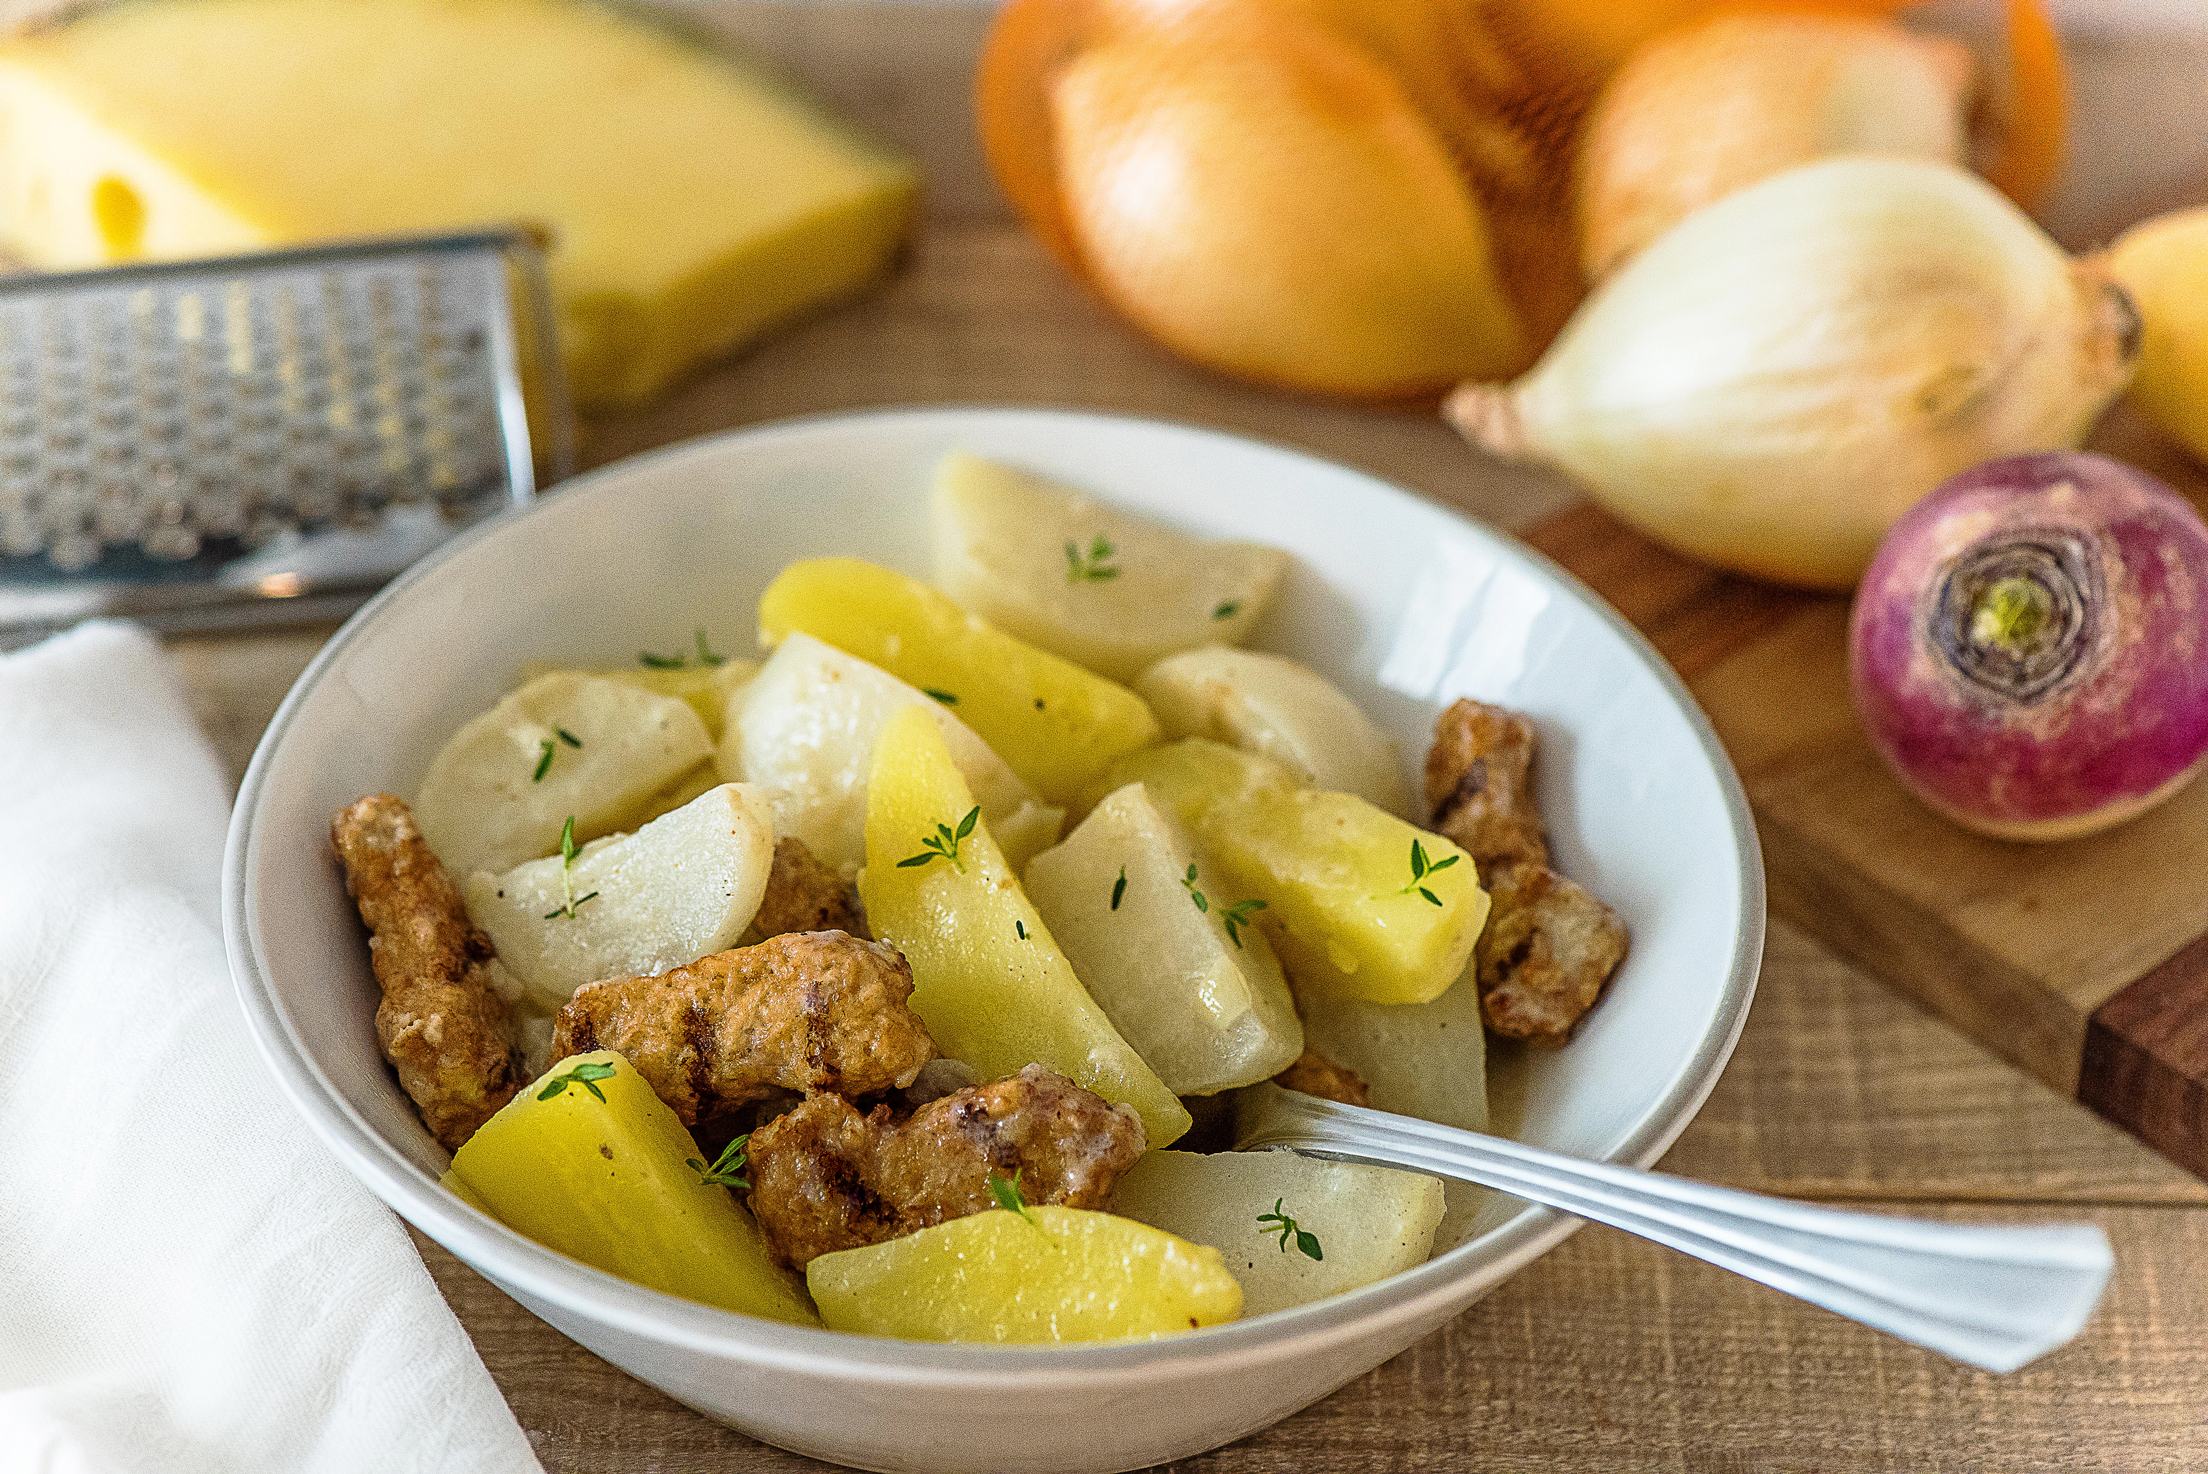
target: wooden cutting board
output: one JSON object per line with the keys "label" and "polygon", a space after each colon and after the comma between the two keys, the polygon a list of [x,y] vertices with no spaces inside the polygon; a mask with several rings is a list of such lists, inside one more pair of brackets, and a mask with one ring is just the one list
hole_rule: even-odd
{"label": "wooden cutting board", "polygon": [[[2157,810],[2105,834],[2046,846],[2006,842],[1970,834],[1920,805],[1881,764],[1854,718],[1847,689],[1845,598],[1797,593],[1722,575],[1664,550],[1586,502],[1564,510],[1521,534],[1618,607],[1689,682],[1736,764],[1759,825],[1772,910],[1922,1003],[1979,1042],[2138,1137],[2184,1168],[2208,1179],[2208,780],[2195,783]],[[2119,413],[2093,443],[2208,502],[2208,479],[2139,423]]]}

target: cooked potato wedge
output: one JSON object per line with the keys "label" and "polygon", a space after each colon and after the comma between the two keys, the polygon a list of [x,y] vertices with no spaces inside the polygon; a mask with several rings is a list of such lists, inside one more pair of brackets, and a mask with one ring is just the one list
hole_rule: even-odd
{"label": "cooked potato wedge", "polygon": [[555,851],[566,820],[573,816],[578,843],[611,832],[630,819],[653,795],[712,755],[704,723],[687,702],[636,688],[625,682],[563,670],[534,678],[462,727],[436,755],[412,808],[432,851],[456,874],[504,870]]}
{"label": "cooked potato wedge", "polygon": [[604,978],[653,975],[734,946],[756,913],[771,869],[776,834],[768,795],[751,785],[717,786],[632,834],[596,840],[579,851],[570,869],[558,855],[525,863],[501,874],[477,871],[463,885],[470,919],[491,937],[506,965],[538,996],[565,1000],[582,984]]}
{"label": "cooked potato wedge", "polygon": [[1291,1063],[1303,1049],[1303,1031],[1279,964],[1249,908],[1209,888],[1210,860],[1137,783],[1113,793],[1063,842],[1035,857],[1024,872],[1025,889],[1081,981],[1121,1034],[1177,1096],[1206,1095],[1267,1079]]}
{"label": "cooked potato wedge", "polygon": [[908,1004],[924,1021],[942,1053],[970,1065],[985,1081],[1002,1078],[1038,1062],[1111,1101],[1129,1104],[1141,1115],[1148,1143],[1163,1146],[1188,1130],[1190,1115],[1085,990],[1002,856],[934,721],[924,712],[907,707],[884,723],[870,776],[866,866],[859,878],[860,894],[874,935],[905,954],[916,985]]}
{"label": "cooked potato wedge", "polygon": [[845,557],[792,563],[774,580],[760,600],[761,637],[776,645],[791,633],[804,632],[873,664],[915,687],[955,702],[955,711],[1021,778],[1051,803],[1064,803],[1097,781],[1114,758],[1158,740],[1157,720],[1134,692],[997,629],[933,588],[878,566]]}
{"label": "cooked potato wedge", "polygon": [[931,714],[1010,863],[1016,868],[1058,838],[1064,812],[1042,801],[947,705],[872,665],[804,633],[789,634],[756,678],[732,701],[714,764],[724,781],[757,783],[771,795],[779,835],[797,837],[825,864],[853,873],[864,860],[868,777],[881,727],[897,711],[916,707]]}
{"label": "cooked potato wedge", "polygon": [[1279,762],[1193,737],[1132,755],[1112,765],[1116,782],[1142,782],[1214,858],[1223,876],[1222,892],[1267,902],[1258,918],[1301,996],[1313,991],[1380,1004],[1426,1003],[1461,976],[1490,906],[1468,857],[1448,840],[1416,828],[1353,795],[1307,788]]}
{"label": "cooked potato wedge", "polygon": [[1312,670],[1283,657],[1213,645],[1171,656],[1146,669],[1134,682],[1134,689],[1150,704],[1168,738],[1203,737],[1276,760],[1288,768],[1307,786],[1354,794],[1395,815],[1405,812],[1405,790],[1396,748],[1347,696]]}
{"label": "cooked potato wedge", "polygon": [[1117,681],[1128,681],[1163,656],[1211,642],[1240,644],[1271,604],[1290,560],[1284,552],[1249,543],[1202,541],[1102,504],[1073,489],[1002,464],[954,450],[938,463],[930,506],[937,584],[960,604],[1027,642]]}
{"label": "cooked potato wedge", "polygon": [[819,1324],[796,1279],[773,1264],[758,1228],[725,1187],[707,1184],[687,1160],[702,1156],[689,1132],[625,1058],[609,1050],[563,1058],[475,1133],[455,1154],[449,1178],[455,1191],[514,1230],[568,1257],[653,1289],[738,1312],[801,1324]]}
{"label": "cooked potato wedge", "polygon": [[[1214,1247],[1242,1288],[1245,1318],[1355,1289],[1426,1262],[1445,1209],[1443,1181],[1428,1175],[1365,1165],[1318,1160],[1283,1151],[1204,1154],[1153,1150],[1119,1181],[1115,1210],[1180,1238]],[[1259,1221],[1276,1210],[1312,1236],[1321,1259],[1304,1254],[1293,1231],[1283,1246],[1279,1223]]]}
{"label": "cooked potato wedge", "polygon": [[1077,1342],[1151,1339],[1236,1319],[1243,1297],[1217,1251],[1111,1214],[1044,1205],[1017,1213],[993,1208],[871,1246],[820,1255],[807,1265],[807,1283],[829,1329],[914,1340],[1006,1343]]}
{"label": "cooked potato wedge", "polygon": [[1487,1130],[1486,1038],[1476,984],[1469,966],[1462,977],[1429,1003],[1387,1005],[1342,998],[1314,989],[1300,995],[1307,1043],[1332,1061],[1353,1070],[1370,1088],[1374,1108],[1473,1131]]}

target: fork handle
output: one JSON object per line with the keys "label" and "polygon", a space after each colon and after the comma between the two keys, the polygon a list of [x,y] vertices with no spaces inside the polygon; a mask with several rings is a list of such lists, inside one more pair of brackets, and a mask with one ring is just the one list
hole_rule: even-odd
{"label": "fork handle", "polygon": [[1476,1183],[1650,1239],[1950,1357],[1998,1372],[2010,1371],[2073,1339],[2097,1304],[2113,1268],[2113,1254],[2103,1230],[2089,1224],[2037,1226],[1956,1225],[1830,1209],[1618,1165],[1590,1162],[1504,1139],[1311,1097],[1263,1084],[1243,1117],[1252,1124],[1237,1144],[1242,1149],[1291,1149],[1310,1155],[1416,1170]]}

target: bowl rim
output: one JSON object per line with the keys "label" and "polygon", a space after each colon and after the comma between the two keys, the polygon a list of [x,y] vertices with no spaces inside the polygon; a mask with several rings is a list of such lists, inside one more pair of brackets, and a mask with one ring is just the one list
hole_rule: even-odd
{"label": "bowl rim", "polygon": [[1150,1379],[1158,1367],[1199,1359],[1213,1371],[1240,1362],[1259,1363],[1413,1322],[1497,1284],[1577,1230],[1583,1220],[1531,1204],[1500,1225],[1408,1271],[1331,1298],[1154,1341],[1055,1347],[909,1342],[751,1317],[649,1289],[546,1249],[465,1204],[388,1143],[350,1106],[315,1062],[268,982],[247,881],[267,771],[299,710],[346,650],[419,581],[474,545],[558,504],[607,493],[643,466],[722,454],[725,447],[881,423],[957,416],[985,420],[1057,420],[1069,428],[1113,426],[1223,442],[1314,462],[1359,481],[1368,495],[1455,520],[1498,552],[1550,577],[1611,626],[1681,710],[1718,784],[1738,859],[1741,911],[1732,957],[1717,998],[1719,1025],[1704,1037],[1660,1102],[1606,1160],[1648,1167],[1672,1144],[1704,1103],[1737,1043],[1755,991],[1766,929],[1765,882],[1759,839],[1740,780],[1708,719],[1675,672],[1641,633],[1576,577],[1541,553],[1458,509],[1302,447],[1205,426],[1080,408],[947,402],[808,414],[711,432],[618,459],[568,479],[527,505],[502,511],[458,533],[395,578],[343,623],[303,670],[269,722],[240,783],[222,857],[222,930],[234,985],[255,1044],[289,1101],[345,1166],[393,1210],[506,1290],[649,1342],[777,1368],[946,1387],[1063,1382],[1087,1387]]}

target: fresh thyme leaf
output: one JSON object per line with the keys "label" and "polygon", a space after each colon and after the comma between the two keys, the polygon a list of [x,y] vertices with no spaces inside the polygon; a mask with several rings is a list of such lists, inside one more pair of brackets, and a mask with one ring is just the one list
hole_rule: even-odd
{"label": "fresh thyme leaf", "polygon": [[955,831],[948,825],[939,822],[936,826],[937,834],[922,839],[923,851],[898,862],[896,868],[923,866],[938,858],[948,859],[961,874],[965,870],[959,851],[963,839],[971,834],[979,819],[980,809],[976,804],[960,821]]}
{"label": "fresh thyme leaf", "polygon": [[1107,561],[1116,555],[1114,547],[1105,537],[1100,535],[1094,538],[1086,554],[1077,542],[1069,540],[1062,545],[1068,565],[1067,582],[1076,584],[1087,581],[1104,581],[1116,578],[1121,571]]}
{"label": "fresh thyme leaf", "polygon": [[748,1160],[746,1152],[749,1132],[732,1139],[709,1167],[698,1158],[686,1158],[686,1164],[699,1173],[703,1185],[717,1185],[737,1189],[748,1189],[749,1183],[742,1171]]}
{"label": "fresh thyme leaf", "polygon": [[648,668],[663,670],[678,670],[685,668],[686,660],[683,656],[665,656],[646,651],[640,651],[638,657],[639,663]]}
{"label": "fresh thyme leaf", "polygon": [[1220,908],[1220,915],[1231,941],[1238,950],[1242,949],[1239,933],[1239,928],[1251,925],[1250,916],[1256,911],[1266,909],[1267,903],[1261,899],[1251,898]]}
{"label": "fresh thyme leaf", "polygon": [[705,628],[701,626],[695,629],[695,644],[700,662],[705,666],[718,666],[724,663],[725,657],[712,652],[708,645]]}
{"label": "fresh thyme leaf", "polygon": [[1024,920],[1015,918],[1015,928],[1018,939],[1023,940],[1027,940],[1028,934],[1024,924]]}
{"label": "fresh thyme leaf", "polygon": [[556,749],[554,739],[542,739],[538,760],[533,771],[532,782],[541,782],[551,767]]}
{"label": "fresh thyme leaf", "polygon": [[947,706],[957,706],[959,699],[955,694],[948,691],[936,688],[922,688],[924,693],[938,702]]}
{"label": "fresh thyme leaf", "polygon": [[1216,606],[1212,613],[1212,619],[1221,620],[1233,617],[1240,609],[1239,601],[1229,600],[1222,602]]}
{"label": "fresh thyme leaf", "polygon": [[583,745],[582,741],[571,732],[563,727],[556,726],[554,730],[559,739],[572,748],[581,749]]}
{"label": "fresh thyme leaf", "polygon": [[1420,840],[1414,838],[1411,845],[1410,863],[1411,879],[1397,894],[1408,894],[1415,891],[1430,903],[1438,907],[1444,904],[1435,893],[1421,883],[1425,877],[1454,865],[1463,856],[1454,854],[1439,861],[1430,861]]}
{"label": "fresh thyme leaf", "polygon": [[987,1178],[987,1187],[999,1207],[1006,1211],[1016,1213],[1033,1224],[1037,1222],[1025,1201],[1018,1181],[1025,1170],[1023,1166],[1016,1170],[1010,1179],[1004,1179],[992,1171]]}
{"label": "fresh thyme leaf", "polygon": [[563,825],[560,842],[562,869],[563,906],[545,914],[547,920],[563,916],[573,919],[577,908],[589,900],[597,897],[599,892],[593,891],[579,898],[575,897],[572,890],[572,870],[577,851],[573,841],[574,815],[569,815]]}
{"label": "fresh thyme leaf", "polygon": [[1262,1233],[1278,1232],[1280,1249],[1285,1254],[1292,1238],[1298,1250],[1314,1261],[1323,1261],[1323,1249],[1317,1236],[1301,1229],[1294,1218],[1281,1212],[1284,1199],[1277,1198],[1273,1212],[1256,1216]]}
{"label": "fresh thyme leaf", "polygon": [[617,1072],[613,1066],[598,1062],[584,1061],[564,1074],[552,1077],[538,1093],[536,1099],[540,1101],[550,1100],[565,1093],[569,1086],[579,1084],[602,1103],[607,1099],[595,1082],[612,1077]]}
{"label": "fresh thyme leaf", "polygon": [[1128,884],[1125,865],[1120,870],[1111,892],[1110,909],[1115,912],[1119,907]]}
{"label": "fresh thyme leaf", "polygon": [[1188,867],[1185,875],[1181,882],[1191,896],[1192,901],[1199,913],[1208,913],[1210,903],[1204,893],[1196,888],[1198,869],[1192,862]]}

